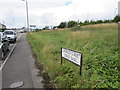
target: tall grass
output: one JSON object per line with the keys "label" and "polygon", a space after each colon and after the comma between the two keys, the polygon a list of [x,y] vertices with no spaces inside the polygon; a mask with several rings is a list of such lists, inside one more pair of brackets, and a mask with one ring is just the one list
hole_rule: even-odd
{"label": "tall grass", "polygon": [[[119,83],[118,76],[119,75],[118,70],[119,68],[117,64],[118,62],[118,37],[117,24],[98,24],[100,25],[95,25],[83,26],[80,31],[74,31],[67,30],[47,31],[43,31],[30,33],[27,35],[28,39],[32,46],[33,50],[36,54],[40,61],[44,66],[45,70],[45,72],[49,73],[50,76],[52,80],[56,85],[57,87],[62,88],[118,88]],[[63,65],[60,64],[61,60],[61,47],[69,48],[70,49],[81,52],[83,55],[83,59],[82,74],[80,77],[79,72],[79,67],[71,63],[64,59],[63,61]]]}

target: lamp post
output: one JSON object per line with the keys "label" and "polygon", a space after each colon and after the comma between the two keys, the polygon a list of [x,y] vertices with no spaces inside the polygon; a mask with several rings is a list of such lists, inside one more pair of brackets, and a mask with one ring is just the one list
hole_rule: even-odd
{"label": "lamp post", "polygon": [[120,17],[120,0],[118,3],[118,14]]}
{"label": "lamp post", "polygon": [[115,8],[115,17],[117,14],[117,8]]}
{"label": "lamp post", "polygon": [[27,0],[21,0],[26,2],[26,8],[27,20],[27,30],[29,33],[29,23],[28,10],[28,4]]}

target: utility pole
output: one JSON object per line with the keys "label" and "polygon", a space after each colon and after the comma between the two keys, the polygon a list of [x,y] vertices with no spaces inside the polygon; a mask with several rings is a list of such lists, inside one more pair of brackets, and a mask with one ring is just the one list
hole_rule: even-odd
{"label": "utility pole", "polygon": [[26,2],[26,9],[27,21],[27,30],[29,33],[29,22],[28,9],[28,4],[27,0],[21,0]]}
{"label": "utility pole", "polygon": [[120,17],[120,0],[118,3],[118,14]]}

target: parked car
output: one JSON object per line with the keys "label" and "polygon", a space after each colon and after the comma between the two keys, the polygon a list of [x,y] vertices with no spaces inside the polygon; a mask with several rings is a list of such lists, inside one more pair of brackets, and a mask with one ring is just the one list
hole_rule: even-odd
{"label": "parked car", "polygon": [[0,60],[4,59],[3,58],[2,46],[1,35],[0,36]]}
{"label": "parked car", "polygon": [[24,30],[20,30],[20,33],[24,33]]}
{"label": "parked car", "polygon": [[4,32],[7,36],[10,42],[14,42],[15,43],[17,39],[17,33],[13,30],[5,30]]}
{"label": "parked car", "polygon": [[9,40],[6,35],[2,32],[0,32],[1,40],[2,45],[1,43],[2,47],[2,59],[4,59],[4,57],[7,52],[8,50],[9,52]]}

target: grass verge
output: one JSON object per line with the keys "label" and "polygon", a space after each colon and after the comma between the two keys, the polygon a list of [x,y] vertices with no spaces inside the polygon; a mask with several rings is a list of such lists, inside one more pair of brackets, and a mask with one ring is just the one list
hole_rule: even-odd
{"label": "grass verge", "polygon": [[[44,66],[45,70],[44,74],[45,73],[48,73],[54,84],[59,88],[119,88],[119,83],[120,79],[118,78],[119,74],[118,70],[120,70],[120,68],[118,64],[118,29],[117,24],[98,24],[100,25],[95,25],[83,26],[80,31],[62,30],[33,32],[28,34],[27,36],[28,40],[31,44],[33,49],[33,51],[37,56],[37,57]],[[63,47],[77,51],[82,52],[83,54],[83,61],[82,74],[80,77],[79,72],[79,67],[71,63],[64,59],[63,61],[63,65],[60,64],[61,60],[61,47]]]}

